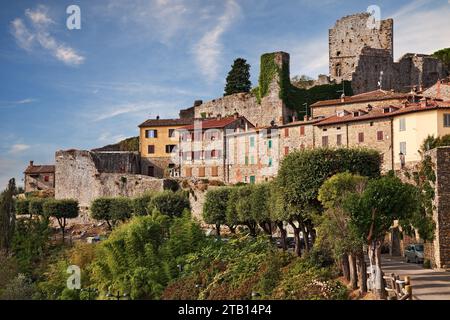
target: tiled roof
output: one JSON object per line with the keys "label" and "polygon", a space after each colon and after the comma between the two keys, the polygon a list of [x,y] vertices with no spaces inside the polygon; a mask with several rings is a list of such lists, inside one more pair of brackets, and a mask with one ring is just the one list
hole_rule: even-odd
{"label": "tiled roof", "polygon": [[279,125],[278,128],[282,128],[296,126],[308,125],[317,123],[323,120],[323,118],[316,118],[318,119],[314,119],[306,121],[297,121],[286,123],[282,125]]}
{"label": "tiled roof", "polygon": [[[231,117],[225,117],[220,119],[214,118],[216,119],[208,119],[200,121],[201,125],[201,126],[197,124],[201,129],[206,129],[223,128],[230,124],[239,119],[246,119],[244,120],[248,122],[248,121],[245,117],[241,116],[237,118],[233,116],[229,116]],[[190,124],[192,125],[185,126],[177,129],[182,130],[192,130],[196,129],[196,125],[194,124]]]}
{"label": "tiled roof", "polygon": [[31,174],[50,173],[55,173],[55,166],[53,165],[35,165],[31,166],[28,166],[25,171],[24,173],[27,174]]}
{"label": "tiled roof", "polygon": [[[439,108],[446,109],[450,109],[450,101],[442,102],[444,101],[428,101],[427,106],[420,103],[410,104],[405,107],[405,105],[393,105],[395,106],[388,105],[380,107],[374,107],[373,110],[368,113],[367,114],[355,117],[351,114],[340,116],[334,115],[326,118],[316,124],[317,126],[321,126],[335,124],[350,122],[361,121],[365,121],[383,118],[388,118],[405,114],[417,112],[421,112],[430,110],[434,110]],[[393,107],[399,109],[388,113],[383,113],[383,108]]]}
{"label": "tiled roof", "polygon": [[195,121],[191,118],[178,118],[176,119],[151,119],[147,120],[138,126],[139,127],[149,127],[168,126],[183,126],[191,124]]}
{"label": "tiled roof", "polygon": [[409,97],[412,93],[402,93],[389,91],[379,90],[368,92],[352,96],[346,96],[342,99],[335,99],[319,101],[311,105],[311,107],[317,107],[337,105],[353,103],[376,101],[394,99],[405,99]]}

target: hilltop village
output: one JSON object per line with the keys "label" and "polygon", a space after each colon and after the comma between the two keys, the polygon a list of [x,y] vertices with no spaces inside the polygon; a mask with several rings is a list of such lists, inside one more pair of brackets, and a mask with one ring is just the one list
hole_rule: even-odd
{"label": "hilltop village", "polygon": [[[25,171],[25,191],[54,190],[55,199],[76,199],[86,212],[93,200],[103,196],[137,196],[148,190],[165,190],[175,181],[191,184],[201,181],[215,185],[246,183],[255,184],[271,180],[276,176],[282,159],[296,150],[320,148],[340,148],[363,147],[380,151],[383,172],[393,171],[404,180],[409,178],[403,173],[414,169],[423,156],[419,151],[424,140],[431,135],[438,137],[450,134],[450,81],[446,67],[439,59],[425,54],[408,53],[395,63],[393,59],[393,19],[382,20],[379,29],[367,29],[368,14],[356,14],[339,19],[329,32],[329,76],[321,76],[307,89],[296,88],[291,82],[289,69],[290,57],[286,52],[265,53],[261,57],[259,85],[250,92],[233,94],[205,102],[198,100],[190,108],[182,109],[177,119],[144,119],[139,125],[139,151],[122,151],[108,148],[93,150],[67,150],[55,152],[55,165],[35,165],[32,161]],[[436,196],[443,205],[436,206],[437,228],[433,252],[436,266],[450,265],[450,253],[445,250],[450,231],[447,226],[450,219],[443,214],[450,202],[450,195],[443,184],[436,187]],[[450,148],[440,148],[430,151],[436,168],[440,172],[439,179],[450,179]],[[201,217],[202,194],[192,194],[191,204],[194,216]],[[81,222],[90,222],[86,213],[79,218]]]}

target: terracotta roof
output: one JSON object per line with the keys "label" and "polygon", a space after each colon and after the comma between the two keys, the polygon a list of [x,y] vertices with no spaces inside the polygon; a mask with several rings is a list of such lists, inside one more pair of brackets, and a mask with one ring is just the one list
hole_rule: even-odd
{"label": "terracotta roof", "polygon": [[[450,109],[450,101],[443,102],[441,101],[428,101],[427,107],[420,103],[409,104],[408,106],[400,105],[389,105],[378,107],[374,107],[372,111],[365,115],[355,117],[351,114],[340,117],[341,116],[334,115],[326,118],[316,124],[317,126],[321,126],[342,123],[360,121],[365,121],[382,118],[388,118],[404,114],[434,110],[439,108],[446,109]],[[383,108],[393,107],[399,109],[388,113],[383,113]]]}
{"label": "terracotta roof", "polygon": [[24,173],[27,174],[31,174],[50,173],[55,173],[55,166],[53,165],[32,165],[34,166],[29,165],[26,169]]}
{"label": "terracotta roof", "polygon": [[317,123],[325,119],[323,118],[318,118],[314,119],[306,121],[296,121],[288,123],[282,124],[284,125],[279,125],[278,128],[282,128],[296,126],[308,125]]}
{"label": "terracotta roof", "polygon": [[388,91],[380,90],[376,90],[374,91],[368,92],[352,96],[348,96],[344,97],[343,101],[339,98],[340,99],[335,99],[319,101],[311,105],[311,107],[319,107],[345,104],[375,101],[394,99],[405,99],[409,97],[412,93],[404,93]]}
{"label": "terracotta roof", "polygon": [[[204,130],[205,129],[223,128],[239,119],[246,119],[244,120],[248,122],[248,121],[245,117],[241,116],[237,118],[233,116],[229,116],[231,117],[226,117],[219,119],[216,118],[212,119],[208,119],[197,121],[201,124],[200,128]],[[177,129],[180,130],[192,130],[196,129],[196,124],[193,124],[179,128]],[[197,126],[199,126],[198,123]]]}
{"label": "terracotta roof", "polygon": [[137,127],[149,127],[168,126],[183,126],[191,124],[194,122],[194,118],[179,118],[175,119],[149,119],[144,122]]}

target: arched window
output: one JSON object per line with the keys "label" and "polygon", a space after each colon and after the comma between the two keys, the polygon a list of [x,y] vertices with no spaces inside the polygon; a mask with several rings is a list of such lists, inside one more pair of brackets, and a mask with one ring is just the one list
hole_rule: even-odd
{"label": "arched window", "polygon": [[342,73],[341,69],[341,65],[339,62],[337,65],[336,63],[335,72],[336,77],[341,77],[341,73]]}

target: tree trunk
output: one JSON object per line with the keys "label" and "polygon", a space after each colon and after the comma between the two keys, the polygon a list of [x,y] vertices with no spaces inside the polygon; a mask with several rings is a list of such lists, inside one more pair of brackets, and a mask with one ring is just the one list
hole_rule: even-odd
{"label": "tree trunk", "polygon": [[294,231],[295,249],[296,250],[294,250],[297,256],[301,257],[301,243],[300,236],[301,228],[297,227],[291,220],[289,223],[292,227]]}
{"label": "tree trunk", "polygon": [[220,238],[221,234],[219,233],[221,232],[220,228],[220,224],[216,224],[215,227],[216,225],[216,232],[217,238]]}
{"label": "tree trunk", "polygon": [[377,240],[373,240],[368,247],[368,252],[370,264],[370,277],[369,281],[371,282],[371,289],[377,299],[383,299],[386,297],[385,286],[383,277],[383,273],[381,267],[381,242]]}
{"label": "tree trunk", "polygon": [[256,237],[256,224],[251,222],[249,222],[246,224],[249,230],[249,232],[252,237]]}
{"label": "tree trunk", "polygon": [[349,264],[350,280],[350,285],[352,290],[356,290],[358,287],[358,277],[357,272],[356,259],[355,255],[351,254],[349,254],[348,257]]}
{"label": "tree trunk", "polygon": [[283,250],[287,250],[287,244],[286,242],[287,232],[283,225],[283,222],[277,222],[278,229],[280,230],[281,245],[283,249]]}
{"label": "tree trunk", "polygon": [[272,234],[270,223],[264,222],[259,223],[260,226],[267,235],[271,236]]}
{"label": "tree trunk", "polygon": [[303,235],[305,246],[305,251],[308,252],[310,251],[309,234],[309,231],[307,227],[305,226],[303,226]]}
{"label": "tree trunk", "polygon": [[364,257],[364,253],[362,252],[356,255],[357,264],[358,276],[358,284],[360,291],[361,295],[367,293],[367,268]]}
{"label": "tree trunk", "polygon": [[113,231],[111,230],[113,229],[111,224],[109,220],[106,220],[106,222],[108,226],[109,230]]}
{"label": "tree trunk", "polygon": [[345,255],[342,255],[340,261],[341,259],[341,268],[343,276],[347,281],[350,281],[350,272],[349,261],[347,255],[343,254]]}

